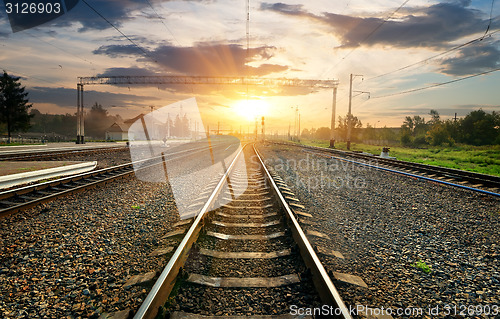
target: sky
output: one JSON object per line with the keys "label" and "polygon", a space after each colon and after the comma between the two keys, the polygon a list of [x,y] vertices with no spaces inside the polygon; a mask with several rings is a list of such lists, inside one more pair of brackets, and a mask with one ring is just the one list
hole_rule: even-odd
{"label": "sky", "polygon": [[[270,78],[293,78],[317,80],[339,80],[336,115],[346,116],[348,110],[350,74],[354,74],[352,112],[364,125],[396,127],[401,125],[405,116],[419,115],[428,118],[430,109],[438,110],[443,119],[462,117],[473,110],[500,111],[500,71],[500,38],[500,1],[356,0],[249,1],[249,32],[247,38],[247,6],[245,1],[217,0],[167,1],[155,0],[83,0],[67,13],[53,20],[30,29],[12,32],[4,5],[0,2],[0,69],[21,77],[34,107],[44,113],[76,113],[77,78],[89,76],[138,75],[255,76]],[[283,133],[294,122],[295,108],[299,110],[302,128],[330,126],[333,90],[308,87],[289,88],[218,85],[165,85],[137,86],[86,85],[84,100],[86,110],[98,101],[112,114],[128,118],[150,111],[150,106],[158,108],[195,96],[206,125],[219,125],[226,130],[253,130],[254,117],[264,115],[266,119],[266,131]]]}

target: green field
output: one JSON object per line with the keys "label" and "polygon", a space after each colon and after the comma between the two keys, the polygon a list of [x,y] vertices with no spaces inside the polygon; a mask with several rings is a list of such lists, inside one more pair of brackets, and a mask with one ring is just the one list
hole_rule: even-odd
{"label": "green field", "polygon": [[[406,148],[408,147],[394,146],[390,146],[390,156],[394,156],[399,160],[458,169],[492,175],[500,176],[500,145],[477,146],[465,145],[458,145],[451,147]],[[351,143],[351,150],[356,151],[362,151],[379,155],[383,147],[381,146]],[[329,147],[329,141],[307,140],[301,140],[301,144],[323,147]],[[336,148],[342,150],[346,150],[346,143],[342,142],[336,142]]]}

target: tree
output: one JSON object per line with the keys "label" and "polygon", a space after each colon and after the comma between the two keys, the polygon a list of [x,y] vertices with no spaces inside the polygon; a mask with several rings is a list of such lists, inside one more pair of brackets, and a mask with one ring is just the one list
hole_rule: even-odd
{"label": "tree", "polygon": [[431,115],[431,120],[427,123],[430,124],[431,126],[442,123],[441,122],[440,117],[438,111],[434,110],[430,110],[429,114]]}
{"label": "tree", "polygon": [[[338,121],[338,129],[337,131],[344,141],[348,140],[347,139],[348,129],[348,115],[344,117],[339,116]],[[357,141],[358,139],[358,133],[360,128],[362,128],[362,124],[360,120],[355,116],[354,117],[351,113],[351,137],[352,141]]]}
{"label": "tree", "polygon": [[5,123],[6,125],[8,135],[9,143],[11,142],[11,133],[18,131],[25,131],[29,129],[31,115],[27,112],[33,105],[29,104],[28,95],[25,91],[25,87],[21,87],[20,78],[9,76],[5,70],[3,74],[0,78],[0,122]]}
{"label": "tree", "polygon": [[305,128],[302,130],[301,137],[304,138],[309,138],[311,137],[311,133],[310,133],[309,129]]}
{"label": "tree", "polygon": [[112,116],[109,116],[108,112],[102,105],[97,102],[95,102],[85,117],[86,118],[85,133],[89,138],[104,139],[106,130],[108,128],[112,125],[115,120]]}
{"label": "tree", "polygon": [[445,125],[441,123],[437,123],[432,126],[432,127],[426,134],[425,140],[431,145],[435,146],[439,146],[447,142],[450,146],[454,144],[454,142],[450,135],[450,134]]}
{"label": "tree", "polygon": [[406,116],[402,126],[401,125],[402,130],[410,134],[414,137],[424,134],[427,128],[427,125],[424,118],[417,116],[409,117],[411,116]]}
{"label": "tree", "polygon": [[315,133],[315,138],[319,139],[320,140],[329,140],[331,131],[331,129],[327,127],[321,127],[317,129]]}
{"label": "tree", "polygon": [[363,134],[362,135],[364,140],[378,140],[379,138],[379,137],[375,128],[368,123],[367,124],[366,129],[363,130]]}
{"label": "tree", "polygon": [[460,121],[461,140],[467,144],[478,145],[482,145],[495,144],[500,138],[500,113],[494,112],[490,115],[481,109],[469,113],[465,118]]}

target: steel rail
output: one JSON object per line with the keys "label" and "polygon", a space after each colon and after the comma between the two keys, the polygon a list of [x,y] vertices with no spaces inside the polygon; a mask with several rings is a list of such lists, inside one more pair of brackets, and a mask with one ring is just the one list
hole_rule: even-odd
{"label": "steel rail", "polygon": [[135,319],[144,318],[155,318],[160,307],[164,305],[165,301],[167,300],[174,285],[178,274],[181,268],[184,264],[187,258],[192,245],[197,239],[203,225],[203,221],[207,213],[214,203],[227,180],[230,173],[233,169],[247,144],[241,148],[234,158],[207,201],[200,211],[173,255],[152,288],[134,317]]}
{"label": "steel rail", "polygon": [[437,174],[443,177],[453,178],[454,179],[467,181],[471,183],[482,184],[487,187],[493,187],[500,188],[500,177],[492,175],[478,173],[466,171],[444,167],[440,167],[426,164],[416,163],[384,158],[376,156],[345,151],[320,147],[279,142],[273,142],[271,143],[298,147],[308,149],[318,150],[318,151],[356,158],[361,158],[371,161],[375,160],[383,164],[396,167],[416,170],[433,174]]}
{"label": "steel rail", "polygon": [[[0,209],[0,216],[5,216],[27,208],[33,207],[41,203],[47,202],[71,193],[94,187],[99,184],[102,184],[115,179],[123,178],[134,173],[134,165],[139,164],[145,164],[146,166],[137,169],[144,169],[156,165],[162,164],[163,155],[154,157],[98,170],[61,178],[56,180],[22,187],[9,190],[0,193],[0,203],[9,199],[25,195],[34,194],[59,186],[63,186],[73,182],[84,181],[82,180],[99,177],[103,179],[95,181],[89,181],[82,185],[77,185],[69,189],[56,192],[41,197],[37,197],[30,200]],[[206,150],[208,147],[203,147],[184,150],[169,154],[169,156],[181,154],[188,152],[189,155]],[[109,177],[103,176],[104,175],[117,172],[121,170],[129,170]],[[159,162],[147,165],[155,160]],[[172,160],[176,158],[168,158],[167,161]]]}
{"label": "steel rail", "polygon": [[[97,181],[89,182],[83,185],[78,185],[66,190],[64,190],[38,198],[35,198],[31,201],[20,203],[17,205],[8,207],[0,210],[0,216],[11,214],[23,209],[27,209],[46,202],[51,201],[57,198],[65,196],[69,194],[76,193],[80,191],[94,187],[100,184],[104,184],[110,181],[125,177],[134,173],[134,170],[129,171],[104,178]],[[81,178],[73,180],[74,181],[83,180],[82,176]],[[92,175],[87,178],[89,178],[97,175]],[[56,186],[62,184],[57,184]]]}
{"label": "steel rail", "polygon": [[500,197],[500,193],[497,193],[463,185],[457,184],[428,177],[410,173],[392,169],[387,168],[375,165],[359,162],[339,157],[333,156],[329,157],[332,158],[343,161],[350,162],[355,164],[390,172],[408,176],[429,181],[446,185],[456,187],[473,191],[493,196]]}
{"label": "steel rail", "polygon": [[[279,189],[265,165],[258,151],[254,144],[254,149],[263,169],[265,178],[267,179],[271,187],[272,191],[279,200],[279,203],[286,212],[286,216],[289,222],[289,226],[291,229],[293,237],[298,246],[302,257],[306,265],[310,270],[312,274],[312,278],[319,295],[323,302],[340,310],[341,314],[336,317],[341,318],[352,318],[340,295],[337,290],[313,248],[299,224],[295,216]],[[333,313],[337,314],[337,310]]]}
{"label": "steel rail", "polygon": [[125,146],[117,146],[115,147],[102,147],[83,149],[78,149],[70,148],[67,150],[60,149],[54,150],[44,150],[40,151],[34,150],[29,150],[17,152],[13,152],[5,153],[7,152],[0,153],[0,161],[16,161],[36,158],[36,159],[56,157],[62,156],[73,155],[80,155],[92,153],[103,152],[114,152],[129,149]]}

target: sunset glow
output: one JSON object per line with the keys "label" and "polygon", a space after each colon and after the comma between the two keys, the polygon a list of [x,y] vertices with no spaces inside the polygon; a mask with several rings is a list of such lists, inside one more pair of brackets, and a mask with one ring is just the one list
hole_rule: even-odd
{"label": "sunset glow", "polygon": [[268,110],[268,103],[263,100],[240,100],[235,103],[234,108],[235,112],[246,120],[249,121],[255,120],[257,118],[266,115]]}
{"label": "sunset glow", "polygon": [[355,93],[352,99],[352,112],[364,124],[399,127],[407,115],[427,117],[431,109],[437,110],[443,119],[460,118],[473,110],[482,109],[489,112],[499,109],[500,94],[498,90],[500,54],[499,5],[489,0],[473,1],[369,1],[363,0],[323,1],[249,2],[249,35],[246,34],[247,17],[245,3],[226,0],[216,1],[157,1],[153,3],[92,0],[87,4],[80,2],[65,15],[32,29],[12,32],[4,9],[0,11],[0,69],[22,78],[34,108],[42,113],[57,114],[76,113],[76,77],[97,76],[209,76],[214,83],[127,85],[85,85],[84,107],[88,111],[96,101],[110,113],[127,120],[156,107],[195,97],[209,126],[221,122],[236,126],[264,115],[269,130],[287,130],[293,113],[289,108],[296,105],[300,110],[302,127],[330,127],[332,91],[328,89],[269,84],[248,86],[215,83],[220,78],[240,79],[246,77],[281,79],[339,80],[336,108],[337,118],[348,114],[350,74],[363,75],[355,77],[351,87],[354,92],[370,92],[370,97]]}

